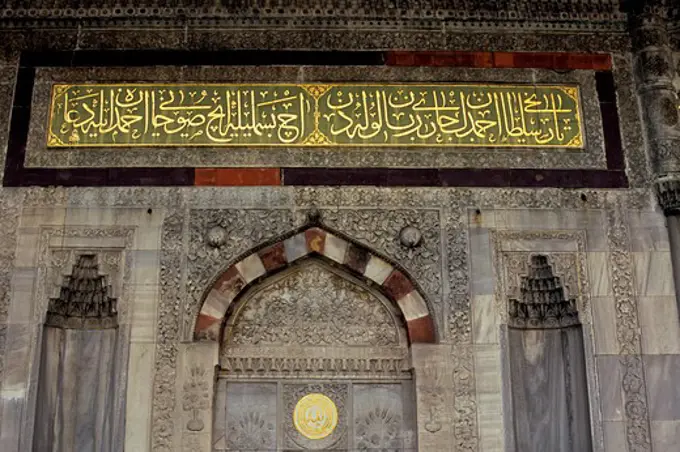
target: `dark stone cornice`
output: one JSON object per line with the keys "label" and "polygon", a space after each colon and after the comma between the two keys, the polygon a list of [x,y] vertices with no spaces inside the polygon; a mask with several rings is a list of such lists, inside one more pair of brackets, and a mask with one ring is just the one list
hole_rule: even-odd
{"label": "dark stone cornice", "polygon": [[92,26],[112,24],[138,26],[150,25],[165,26],[189,25],[250,27],[259,26],[278,28],[284,27],[399,28],[407,26],[411,29],[455,28],[514,28],[520,31],[535,29],[575,31],[625,30],[627,17],[618,0],[593,0],[586,2],[579,0],[526,0],[509,3],[484,0],[468,0],[453,2],[438,0],[246,0],[194,1],[144,0],[140,1],[110,0],[17,0],[5,2],[5,7],[0,9],[0,27],[37,27],[48,24],[63,26],[77,24]]}

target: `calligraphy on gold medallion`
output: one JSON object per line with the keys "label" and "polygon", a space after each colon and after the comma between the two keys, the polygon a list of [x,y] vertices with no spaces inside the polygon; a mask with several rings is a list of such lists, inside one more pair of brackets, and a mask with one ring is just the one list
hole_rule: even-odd
{"label": "calligraphy on gold medallion", "polygon": [[578,87],[538,85],[489,85],[453,84],[448,85],[376,84],[279,84],[257,85],[233,84],[184,84],[172,85],[150,84],[57,84],[53,86],[48,131],[48,147],[229,146],[318,146],[407,147],[418,146],[553,147],[582,148],[584,144]]}

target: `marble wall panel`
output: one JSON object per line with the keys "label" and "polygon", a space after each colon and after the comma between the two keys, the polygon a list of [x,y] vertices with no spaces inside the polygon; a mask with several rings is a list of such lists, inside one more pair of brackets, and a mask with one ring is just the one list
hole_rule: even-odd
{"label": "marble wall panel", "polygon": [[501,372],[500,347],[492,345],[474,346],[475,378],[475,386],[477,399],[479,439],[481,450],[495,452],[504,452],[503,402],[501,392],[502,383]]}
{"label": "marble wall panel", "polygon": [[670,252],[658,251],[660,252],[633,252],[632,254],[634,265],[636,289],[637,294],[642,297],[665,296],[673,296],[675,292],[670,255]]}
{"label": "marble wall panel", "polygon": [[674,354],[672,355],[649,355],[643,356],[643,360],[646,378],[650,415],[651,421],[669,421],[680,420],[680,387],[677,383],[680,379],[680,355]]}
{"label": "marble wall panel", "polygon": [[651,424],[652,440],[652,444],[654,452],[674,452],[678,450],[678,446],[680,443],[680,421],[652,421]]}
{"label": "marble wall panel", "polygon": [[619,345],[617,341],[616,330],[616,305],[614,297],[593,297],[591,300],[593,315],[594,354],[599,355],[616,355],[619,351]]}
{"label": "marble wall panel", "polygon": [[499,325],[500,321],[494,300],[493,295],[478,295],[472,298],[472,336],[474,344],[499,344]]}
{"label": "marble wall panel", "polygon": [[671,295],[669,296],[640,297],[638,303],[638,312],[641,331],[641,345],[643,354],[680,354],[680,323],[677,304],[675,296]]}
{"label": "marble wall panel", "polygon": [[151,403],[153,395],[153,367],[155,347],[154,343],[144,343],[136,342],[130,344],[128,368],[128,381],[126,395],[126,405],[131,408],[125,413],[125,450],[140,451],[149,450],[151,441],[150,435],[151,431]]}

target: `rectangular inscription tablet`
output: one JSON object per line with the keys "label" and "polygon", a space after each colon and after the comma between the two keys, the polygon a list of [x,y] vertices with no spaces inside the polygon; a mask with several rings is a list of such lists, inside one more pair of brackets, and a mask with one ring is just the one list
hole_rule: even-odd
{"label": "rectangular inscription tablet", "polygon": [[52,90],[47,143],[48,147],[239,146],[338,147],[416,147],[482,146],[487,147],[551,147],[584,148],[579,89],[574,86],[471,84],[422,85],[408,84],[198,84],[55,84]]}

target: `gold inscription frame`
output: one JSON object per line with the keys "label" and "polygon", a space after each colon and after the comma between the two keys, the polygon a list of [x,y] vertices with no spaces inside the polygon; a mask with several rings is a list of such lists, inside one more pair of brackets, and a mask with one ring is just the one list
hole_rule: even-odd
{"label": "gold inscription frame", "polygon": [[579,87],[570,85],[473,84],[469,83],[437,84],[316,83],[308,84],[276,83],[269,84],[195,83],[171,84],[141,83],[115,83],[111,84],[52,84],[47,139],[47,148],[174,147],[345,147],[396,148],[425,147],[558,148],[583,149],[585,144]]}

